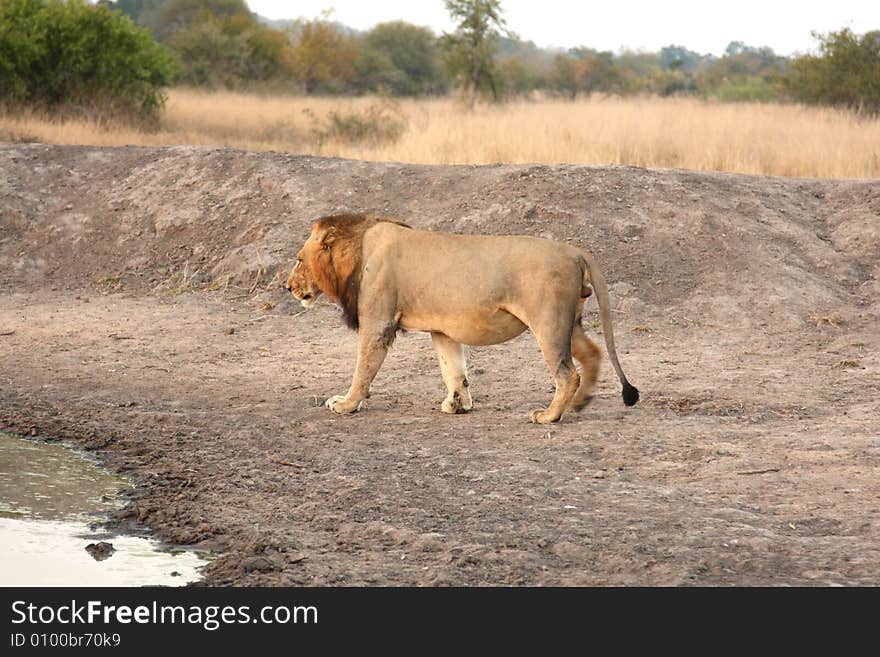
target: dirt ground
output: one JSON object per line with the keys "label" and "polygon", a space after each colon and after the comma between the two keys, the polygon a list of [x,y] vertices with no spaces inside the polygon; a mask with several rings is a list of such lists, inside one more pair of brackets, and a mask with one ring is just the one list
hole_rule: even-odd
{"label": "dirt ground", "polygon": [[[0,143],[0,428],[80,444],[137,483],[136,493],[115,522],[140,522],[169,542],[215,550],[205,582],[223,585],[880,585],[880,329],[880,182],[788,179],[618,167],[548,166],[428,167],[186,147],[110,149]],[[607,361],[593,405],[548,427],[528,424],[528,412],[550,400],[553,383],[529,334],[507,344],[470,350],[474,412],[450,417],[438,411],[444,393],[429,336],[415,333],[399,336],[362,412],[342,418],[320,407],[325,397],[346,391],[354,364],[355,340],[329,302],[305,312],[279,285],[313,219],[339,211],[370,211],[395,216],[421,228],[463,232],[532,234],[580,244],[596,253],[612,289],[617,344],[626,376],[643,391],[640,404],[626,409]]]}

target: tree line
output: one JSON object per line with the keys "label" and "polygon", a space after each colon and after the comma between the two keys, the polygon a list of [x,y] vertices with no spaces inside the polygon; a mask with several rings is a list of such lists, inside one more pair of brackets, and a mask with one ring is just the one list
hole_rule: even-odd
{"label": "tree line", "polygon": [[541,94],[573,99],[593,93],[620,94],[694,95],[726,101],[789,100],[854,107],[870,113],[880,112],[880,30],[858,35],[847,29],[814,35],[820,45],[816,53],[786,59],[769,48],[732,42],[721,57],[697,53],[673,44],[655,53],[598,51],[584,46],[565,51],[541,49],[507,30],[501,0],[446,0],[446,6],[458,29],[438,36],[429,29],[400,21],[382,23],[365,32],[354,31],[325,15],[311,20],[268,21],[251,12],[244,0],[100,0],[95,6],[83,0],[0,0],[0,99],[6,103],[93,110],[98,105],[109,105],[110,114],[126,113],[140,117],[154,116],[164,100],[164,89],[175,83],[212,89],[261,89],[306,94],[421,96],[460,91],[471,108],[479,97],[496,102]]}

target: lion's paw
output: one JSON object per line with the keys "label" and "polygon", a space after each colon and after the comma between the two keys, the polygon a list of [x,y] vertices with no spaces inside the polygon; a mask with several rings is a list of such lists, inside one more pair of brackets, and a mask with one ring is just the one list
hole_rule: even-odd
{"label": "lion's paw", "polygon": [[555,422],[561,418],[557,417],[555,418],[544,409],[537,409],[532,411],[530,415],[530,421],[533,423],[543,424],[547,424]]}
{"label": "lion's paw", "polygon": [[349,401],[344,395],[336,395],[329,398],[325,401],[325,406],[334,413],[343,414],[353,413],[359,410],[361,405],[361,401]]}
{"label": "lion's paw", "polygon": [[445,399],[441,405],[441,412],[449,414],[462,414],[466,413],[469,409],[464,408],[459,400],[453,400]]}
{"label": "lion's paw", "polygon": [[583,400],[572,401],[571,406],[572,410],[576,412],[580,412],[585,408],[591,403],[593,399],[593,395],[589,395],[582,399]]}
{"label": "lion's paw", "polygon": [[461,414],[466,413],[472,409],[473,405],[469,395],[463,397],[460,393],[456,391],[451,398],[447,397],[441,404],[441,411],[448,414]]}

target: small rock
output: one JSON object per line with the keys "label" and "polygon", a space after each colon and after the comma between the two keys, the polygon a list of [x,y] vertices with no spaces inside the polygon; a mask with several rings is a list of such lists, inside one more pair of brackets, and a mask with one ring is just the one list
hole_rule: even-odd
{"label": "small rock", "polygon": [[102,541],[86,545],[85,550],[97,561],[102,561],[110,557],[116,551],[112,544]]}
{"label": "small rock", "polygon": [[270,559],[264,556],[256,556],[243,561],[241,565],[242,570],[246,573],[255,572],[269,572],[277,570],[276,564]]}
{"label": "small rock", "polygon": [[576,562],[586,562],[590,560],[591,556],[591,552],[587,547],[566,541],[562,541],[554,544],[552,548],[552,552],[563,559]]}
{"label": "small rock", "polygon": [[609,286],[609,290],[612,295],[619,297],[624,297],[629,295],[634,289],[633,285],[626,282],[619,282]]}
{"label": "small rock", "polygon": [[289,563],[298,563],[303,561],[307,559],[307,555],[300,552],[293,552],[287,554],[286,558]]}
{"label": "small rock", "polygon": [[444,546],[444,536],[439,533],[425,533],[418,536],[413,543],[413,549],[422,552],[441,552]]}
{"label": "small rock", "polygon": [[233,327],[229,327],[225,329],[225,334],[229,335],[233,335],[235,332],[235,328]]}

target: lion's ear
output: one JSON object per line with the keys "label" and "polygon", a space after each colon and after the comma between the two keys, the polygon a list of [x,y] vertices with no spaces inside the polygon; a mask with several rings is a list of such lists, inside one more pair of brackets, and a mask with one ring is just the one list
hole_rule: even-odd
{"label": "lion's ear", "polygon": [[328,249],[334,242],[336,238],[336,231],[332,226],[321,236],[320,241],[320,247],[323,249]]}

